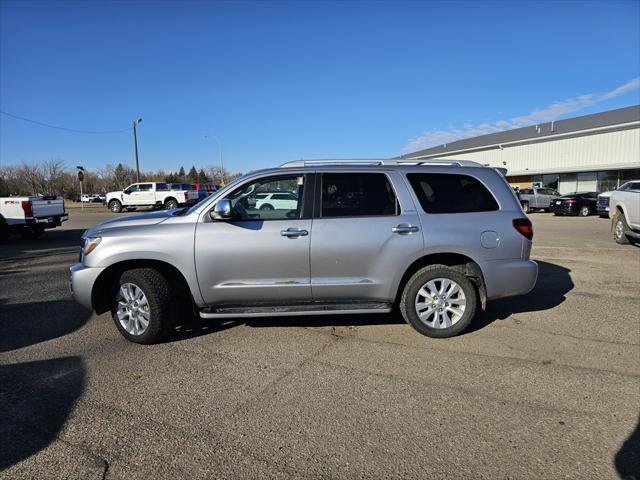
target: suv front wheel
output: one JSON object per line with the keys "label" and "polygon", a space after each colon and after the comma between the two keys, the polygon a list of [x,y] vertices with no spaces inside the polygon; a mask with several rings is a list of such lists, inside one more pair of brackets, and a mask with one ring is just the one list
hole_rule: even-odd
{"label": "suv front wheel", "polygon": [[442,265],[433,265],[421,269],[412,276],[405,286],[400,301],[400,309],[405,321],[420,333],[429,337],[444,338],[457,335],[467,328],[475,315],[477,304],[477,295],[476,290],[471,280],[461,273],[449,267]]}
{"label": "suv front wheel", "polygon": [[176,309],[169,283],[165,277],[157,270],[149,268],[140,268],[125,271],[122,275],[113,296],[111,313],[116,326],[122,335],[131,342],[143,344],[150,344],[158,342],[164,338],[175,323]]}

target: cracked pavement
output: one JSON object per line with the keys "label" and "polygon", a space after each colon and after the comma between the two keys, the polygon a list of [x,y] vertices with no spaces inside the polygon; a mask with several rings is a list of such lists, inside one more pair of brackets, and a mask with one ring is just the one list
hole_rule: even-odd
{"label": "cracked pavement", "polygon": [[608,221],[598,218],[560,218],[544,213],[530,214],[536,230],[532,257],[541,264],[537,288],[528,296],[492,302],[467,334],[442,341],[421,336],[395,315],[343,316],[260,319],[223,322],[188,321],[168,342],[153,346],[134,345],[121,338],[108,315],[93,316],[72,301],[67,292],[67,267],[76,261],[81,231],[113,215],[94,210],[73,213],[64,228],[46,232],[41,240],[0,245],[0,478],[35,478],[122,479],[153,478],[417,478],[640,478],[640,307],[640,247],[616,245],[611,238]]}

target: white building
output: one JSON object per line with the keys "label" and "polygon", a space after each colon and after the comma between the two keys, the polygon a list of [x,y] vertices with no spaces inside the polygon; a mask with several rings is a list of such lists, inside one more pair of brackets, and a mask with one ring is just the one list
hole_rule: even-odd
{"label": "white building", "polygon": [[640,105],[593,114],[465,139],[404,155],[402,159],[459,159],[470,160],[496,167],[507,168],[509,182],[522,188],[531,186],[532,182],[541,182],[546,186],[556,189],[562,194],[578,191],[604,191],[612,189],[628,180],[640,178]]}

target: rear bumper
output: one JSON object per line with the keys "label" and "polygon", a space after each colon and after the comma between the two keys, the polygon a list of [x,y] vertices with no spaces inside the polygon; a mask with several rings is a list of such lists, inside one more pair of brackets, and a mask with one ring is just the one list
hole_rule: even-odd
{"label": "rear bumper", "polygon": [[104,270],[104,268],[94,267],[87,267],[81,263],[75,263],[69,270],[69,276],[68,287],[73,298],[80,304],[89,310],[93,310],[92,295],[93,286],[97,278]]}
{"label": "rear bumper", "polygon": [[54,228],[58,226],[61,226],[63,222],[68,220],[69,214],[65,213],[63,214],[50,216],[48,217],[40,217],[30,218],[26,219],[26,225],[31,226],[39,225],[45,228]]}
{"label": "rear bumper", "polygon": [[558,206],[554,204],[553,203],[550,207],[550,211],[554,213],[554,214],[565,215],[577,215],[578,211],[578,209],[574,208],[572,204],[565,204]]}
{"label": "rear bumper", "polygon": [[484,277],[488,300],[506,297],[521,295],[525,294],[531,291],[535,286],[538,274],[538,265],[535,261],[527,260],[516,259],[512,260],[501,260],[488,262],[480,264]]}

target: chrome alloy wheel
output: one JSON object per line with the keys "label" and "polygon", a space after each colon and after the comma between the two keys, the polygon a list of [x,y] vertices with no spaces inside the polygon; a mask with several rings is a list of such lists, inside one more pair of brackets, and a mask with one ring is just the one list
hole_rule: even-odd
{"label": "chrome alloy wheel", "polygon": [[624,235],[624,225],[621,219],[617,219],[615,224],[614,231],[615,237],[618,239],[622,239]]}
{"label": "chrome alloy wheel", "polygon": [[148,301],[143,291],[136,285],[132,283],[125,283],[121,285],[118,295],[117,317],[119,322],[126,332],[131,335],[138,336],[143,334],[148,329],[150,318],[150,311]]}
{"label": "chrome alloy wheel", "polygon": [[462,317],[466,308],[466,299],[463,290],[455,281],[444,278],[439,278],[428,281],[419,291],[416,296],[415,305],[416,312],[421,321],[429,327],[439,329],[449,328],[457,323]]}

